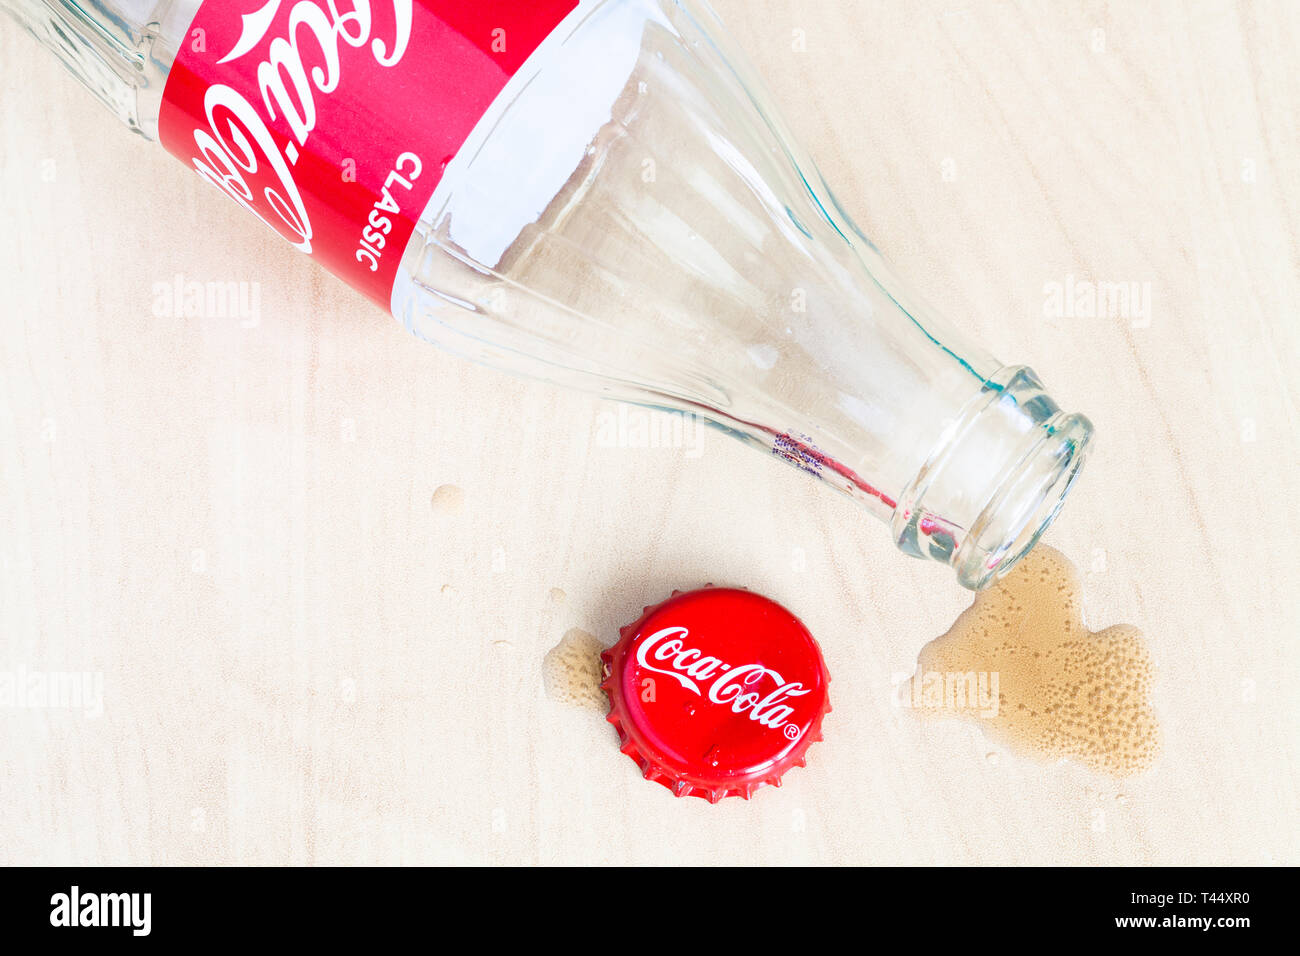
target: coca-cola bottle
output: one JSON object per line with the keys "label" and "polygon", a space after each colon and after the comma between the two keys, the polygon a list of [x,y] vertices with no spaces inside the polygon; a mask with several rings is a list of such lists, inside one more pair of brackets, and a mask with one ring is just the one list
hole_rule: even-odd
{"label": "coca-cola bottle", "polygon": [[479,362],[647,405],[699,414],[729,433],[818,477],[885,520],[902,551],[951,564],[965,587],[984,588],[1030,548],[1055,514],[1081,466],[1092,429],[1086,418],[1061,411],[1029,368],[1002,364],[952,331],[916,294],[901,285],[793,142],[770,100],[703,0],[0,0],[132,129],[162,144],[304,251],[384,306],[415,335]]}

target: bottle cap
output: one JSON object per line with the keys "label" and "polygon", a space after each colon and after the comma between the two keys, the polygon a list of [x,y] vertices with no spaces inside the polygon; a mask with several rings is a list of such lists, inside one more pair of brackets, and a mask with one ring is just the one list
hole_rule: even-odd
{"label": "bottle cap", "polygon": [[829,678],[818,645],[798,618],[779,604],[748,590],[708,587],[688,592],[675,591],[664,603],[647,607],[640,618],[622,629],[619,643],[602,654],[604,681],[601,686],[611,700],[608,721],[618,729],[622,750],[637,763],[646,779],[661,783],[678,796],[694,795],[716,802],[726,796],[748,797],[763,785],[778,785],[790,766],[804,766],[807,747],[821,738],[821,721],[830,708],[827,692]]}

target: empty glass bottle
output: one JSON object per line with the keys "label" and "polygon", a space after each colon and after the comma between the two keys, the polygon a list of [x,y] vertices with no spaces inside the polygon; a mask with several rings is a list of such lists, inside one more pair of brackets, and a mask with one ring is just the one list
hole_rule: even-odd
{"label": "empty glass bottle", "polygon": [[[1010,568],[1051,522],[1081,466],[1092,430],[1087,418],[1061,411],[1029,368],[1004,365],[961,337],[898,280],[794,143],[761,85],[703,0],[535,0],[531,4],[440,0],[125,0],[0,0],[131,128],[192,160],[200,172],[300,247],[383,302],[414,335],[477,361],[627,401],[701,415],[730,434],[827,482],[884,520],[903,552],[949,563],[965,587],[980,589]],[[323,185],[358,145],[384,169],[365,169],[346,189]],[[453,146],[441,154],[402,148],[406,140],[441,136]],[[396,194],[416,193],[429,191],[405,210]]]}

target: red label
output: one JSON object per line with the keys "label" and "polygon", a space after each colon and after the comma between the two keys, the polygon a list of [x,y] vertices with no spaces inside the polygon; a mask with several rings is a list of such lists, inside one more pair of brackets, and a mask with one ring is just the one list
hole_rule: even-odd
{"label": "red label", "polygon": [[577,4],[575,0],[385,0],[372,5],[366,0],[205,0],[184,39],[165,88],[159,126],[161,144],[299,248],[316,257],[331,271],[387,308],[394,278],[405,246],[446,167],[505,84],[542,41]]}

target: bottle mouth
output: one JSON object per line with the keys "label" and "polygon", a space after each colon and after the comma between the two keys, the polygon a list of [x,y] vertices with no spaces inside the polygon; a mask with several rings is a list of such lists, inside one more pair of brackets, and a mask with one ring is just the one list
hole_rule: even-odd
{"label": "bottle mouth", "polygon": [[1042,426],[1043,433],[1036,445],[980,514],[953,555],[952,563],[960,584],[973,590],[984,589],[1006,573],[1031,550],[1059,513],[1069,492],[1081,471],[1091,444],[1092,425],[1085,416],[1078,414],[1059,414]]}
{"label": "bottle mouth", "polygon": [[981,591],[1009,571],[1035,544],[1059,512],[1086,459],[1094,428],[1085,415],[1064,413],[1047,394],[1032,370],[1024,366],[1005,368],[992,377],[945,432],[937,447],[901,496],[892,520],[896,542],[905,553],[949,563],[964,587]]}

